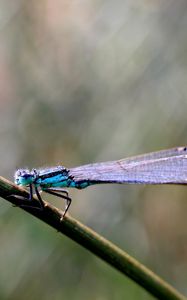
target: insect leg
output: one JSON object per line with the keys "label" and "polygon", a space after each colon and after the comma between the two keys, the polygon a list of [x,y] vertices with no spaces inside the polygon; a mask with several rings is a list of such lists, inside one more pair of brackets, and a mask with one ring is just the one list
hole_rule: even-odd
{"label": "insect leg", "polygon": [[[36,193],[36,197],[37,196],[40,207],[35,206],[34,203],[36,203],[35,199],[34,201],[33,198],[33,186],[31,183],[29,186],[29,196],[28,198],[26,197],[16,195],[12,195],[21,201],[21,202],[22,203],[18,204],[12,206],[25,207],[29,207],[41,210],[43,210],[44,206],[44,204],[42,200],[39,192],[37,188],[38,187],[34,187]],[[30,204],[32,203],[33,205]]]}
{"label": "insect leg", "polygon": [[[65,190],[58,188],[49,188],[44,190],[45,192],[61,198],[65,200],[66,206],[65,204],[65,209],[62,217],[61,220],[64,218],[71,204],[72,199],[68,196],[68,192]],[[66,195],[63,195],[64,194]]]}

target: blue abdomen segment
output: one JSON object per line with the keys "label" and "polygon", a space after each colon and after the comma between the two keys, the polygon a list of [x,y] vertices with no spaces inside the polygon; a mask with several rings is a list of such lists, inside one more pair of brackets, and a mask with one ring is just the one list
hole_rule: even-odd
{"label": "blue abdomen segment", "polygon": [[73,187],[79,189],[83,189],[91,185],[91,182],[87,181],[83,181],[75,182],[73,179],[72,181],[69,186],[69,187]]}

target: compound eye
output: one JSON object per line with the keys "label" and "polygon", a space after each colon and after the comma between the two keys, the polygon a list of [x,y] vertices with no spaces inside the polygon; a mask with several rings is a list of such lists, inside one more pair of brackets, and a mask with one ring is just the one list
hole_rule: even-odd
{"label": "compound eye", "polygon": [[30,184],[33,183],[33,176],[28,169],[20,169],[16,171],[15,175],[14,179],[15,177],[15,183],[19,185],[25,186]]}

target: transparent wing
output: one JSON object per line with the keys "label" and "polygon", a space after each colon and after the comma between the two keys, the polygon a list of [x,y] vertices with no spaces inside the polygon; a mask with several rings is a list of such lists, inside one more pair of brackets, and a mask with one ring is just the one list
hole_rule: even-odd
{"label": "transparent wing", "polygon": [[151,184],[160,184],[164,183],[181,184],[187,184],[187,147],[179,147],[181,148],[176,148],[155,152],[121,160],[89,164],[78,167],[73,168],[69,170],[69,175],[73,176],[75,181],[91,181],[101,183],[128,183]]}

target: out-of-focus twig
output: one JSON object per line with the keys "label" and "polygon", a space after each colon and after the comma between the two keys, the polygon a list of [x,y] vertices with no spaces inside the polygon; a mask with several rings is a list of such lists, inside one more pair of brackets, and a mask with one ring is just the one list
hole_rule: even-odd
{"label": "out-of-focus twig", "polygon": [[[46,207],[42,210],[36,209],[32,207],[29,207],[30,203],[28,200],[28,206],[19,207],[43,221],[67,236],[90,251],[133,280],[154,296],[160,299],[182,300],[187,299],[175,289],[150,270],[129,255],[107,240],[68,215],[61,222],[60,220],[62,216],[62,212],[50,204],[45,201]],[[18,206],[22,204],[21,200],[15,197],[15,195],[19,196],[28,197],[28,192],[2,177],[0,177],[0,195],[1,197]],[[35,199],[36,205],[39,207],[37,199]]]}

